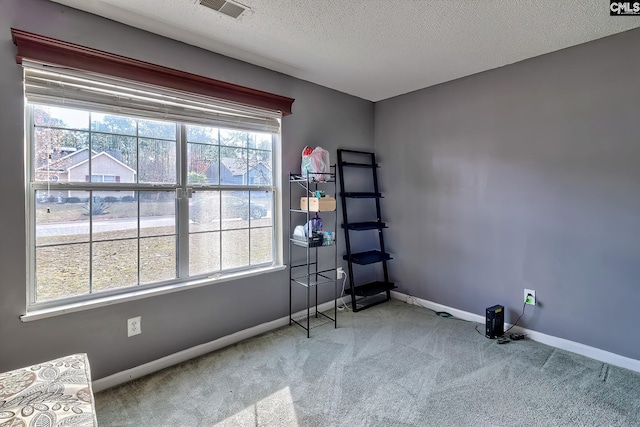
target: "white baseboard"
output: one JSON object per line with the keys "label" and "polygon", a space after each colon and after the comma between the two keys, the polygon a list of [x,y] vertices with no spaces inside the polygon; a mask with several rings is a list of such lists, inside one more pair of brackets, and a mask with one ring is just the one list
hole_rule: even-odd
{"label": "white baseboard", "polygon": [[[93,381],[92,386],[94,392],[99,392],[191,359],[228,346],[260,334],[288,325],[290,317],[286,316],[279,319],[252,327],[212,341],[173,354],[139,366]],[[633,359],[579,343],[516,326],[514,330],[525,334],[532,340],[564,350],[578,354],[613,365],[640,372],[640,360]],[[485,318],[483,316],[457,309],[391,290],[391,297],[409,304],[419,305],[435,311],[445,311],[461,319],[484,324]],[[320,311],[330,310],[335,304],[332,300],[317,306]],[[294,314],[294,317],[306,315],[305,310]],[[338,305],[342,305],[339,299]]]}
{"label": "white baseboard", "polygon": [[[513,330],[527,335],[527,337],[535,341],[557,348],[578,354],[606,363],[628,369],[633,371],[640,372],[640,360],[633,359],[573,341],[545,334],[537,331],[515,326]],[[485,323],[485,317],[422,299],[399,292],[391,291],[392,298],[411,304],[418,305],[436,311],[445,311],[461,319],[479,323]],[[505,328],[511,326],[510,324],[505,324]]]}
{"label": "white baseboard", "polygon": [[[281,318],[246,329],[237,332],[220,338],[164,357],[130,369],[93,381],[92,384],[93,391],[96,393],[180,363],[225,347],[272,330],[285,326],[289,324],[289,315]],[[318,305],[318,311],[327,311],[334,307],[334,300]],[[294,313],[293,317],[306,316],[306,310]],[[337,304],[341,304],[340,299]]]}

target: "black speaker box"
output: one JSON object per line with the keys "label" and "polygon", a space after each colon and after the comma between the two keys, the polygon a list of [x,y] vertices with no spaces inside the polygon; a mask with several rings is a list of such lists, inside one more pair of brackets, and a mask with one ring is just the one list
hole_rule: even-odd
{"label": "black speaker box", "polygon": [[500,337],[504,334],[504,307],[500,305],[496,305],[486,309],[486,337],[493,339]]}

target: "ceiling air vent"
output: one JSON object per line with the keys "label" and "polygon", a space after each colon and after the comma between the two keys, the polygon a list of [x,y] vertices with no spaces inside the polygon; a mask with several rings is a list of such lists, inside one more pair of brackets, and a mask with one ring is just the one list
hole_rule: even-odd
{"label": "ceiling air vent", "polygon": [[200,4],[204,6],[224,14],[233,18],[238,18],[247,8],[241,5],[225,0],[200,0]]}

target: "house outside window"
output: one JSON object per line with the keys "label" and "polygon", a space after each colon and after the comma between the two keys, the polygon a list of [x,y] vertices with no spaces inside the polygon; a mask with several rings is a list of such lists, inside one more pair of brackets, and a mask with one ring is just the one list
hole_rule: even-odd
{"label": "house outside window", "polygon": [[278,167],[276,153],[279,142],[279,128],[260,130],[250,124],[244,130],[242,123],[227,128],[220,120],[209,125],[203,119],[161,120],[145,111],[117,114],[101,99],[93,105],[87,101],[70,106],[47,102],[50,98],[30,95],[27,88],[28,162],[30,177],[28,192],[30,251],[29,308],[36,309],[165,285],[246,272],[278,263],[274,208],[277,191],[274,169]]}

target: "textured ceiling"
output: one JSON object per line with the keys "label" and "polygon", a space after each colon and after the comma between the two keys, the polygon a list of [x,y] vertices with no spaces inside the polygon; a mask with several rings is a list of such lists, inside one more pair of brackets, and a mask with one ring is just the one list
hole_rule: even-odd
{"label": "textured ceiling", "polygon": [[610,17],[608,0],[286,0],[241,0],[250,10],[234,19],[199,5],[198,0],[51,0],[212,51],[306,80],[372,101],[377,101],[575,45],[640,26],[640,17]]}

